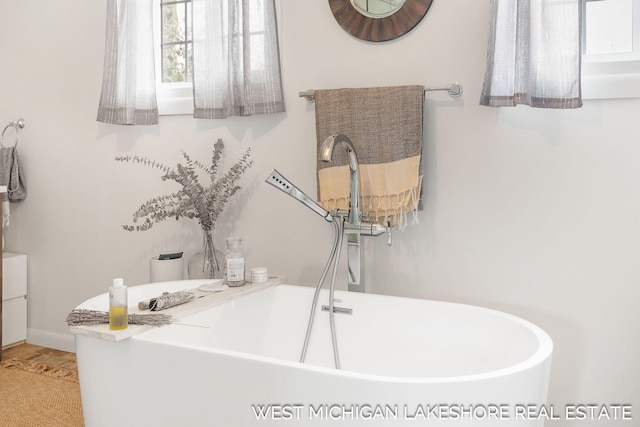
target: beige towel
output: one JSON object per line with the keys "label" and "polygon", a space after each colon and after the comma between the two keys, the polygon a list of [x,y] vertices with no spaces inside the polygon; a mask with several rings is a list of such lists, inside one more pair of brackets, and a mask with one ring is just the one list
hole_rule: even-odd
{"label": "beige towel", "polygon": [[[360,166],[360,206],[366,220],[384,223],[388,221],[395,225],[405,225],[407,213],[418,211],[422,179],[421,162],[423,123],[424,87],[416,85],[409,86],[351,89],[315,90],[316,128],[318,148],[327,137],[334,134],[343,134],[349,137],[353,143]],[[349,172],[347,151],[340,146],[334,149],[332,162],[322,162],[318,159],[317,170],[319,203],[327,210],[348,209],[349,187]]]}

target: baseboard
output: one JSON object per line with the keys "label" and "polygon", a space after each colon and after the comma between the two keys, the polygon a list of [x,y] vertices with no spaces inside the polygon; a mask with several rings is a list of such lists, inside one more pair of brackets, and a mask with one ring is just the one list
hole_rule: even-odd
{"label": "baseboard", "polygon": [[75,352],[75,341],[73,335],[69,334],[62,334],[36,329],[28,328],[27,333],[27,343],[69,352]]}

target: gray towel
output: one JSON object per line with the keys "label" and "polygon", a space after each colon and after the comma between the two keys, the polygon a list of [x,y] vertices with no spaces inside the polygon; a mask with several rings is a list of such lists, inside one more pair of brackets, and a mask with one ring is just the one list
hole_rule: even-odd
{"label": "gray towel", "polygon": [[10,202],[18,202],[24,200],[27,195],[26,182],[22,170],[16,147],[0,147],[0,185],[4,185],[8,187],[8,198]]}

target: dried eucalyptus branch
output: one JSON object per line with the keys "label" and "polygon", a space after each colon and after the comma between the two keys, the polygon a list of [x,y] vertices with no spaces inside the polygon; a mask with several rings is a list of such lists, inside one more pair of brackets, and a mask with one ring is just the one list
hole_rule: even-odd
{"label": "dried eucalyptus branch", "polygon": [[[217,220],[226,203],[240,188],[237,183],[246,170],[252,166],[253,162],[250,158],[250,148],[248,148],[239,161],[230,168],[228,172],[218,179],[219,164],[224,150],[224,142],[219,138],[214,145],[211,167],[207,167],[200,162],[191,158],[187,153],[181,152],[185,160],[185,165],[179,163],[173,168],[145,157],[131,156],[120,156],[115,158],[116,161],[137,163],[161,170],[164,174],[162,180],[173,180],[181,185],[182,189],[174,193],[153,198],[142,204],[133,214],[133,225],[122,225],[126,231],[145,231],[149,229],[156,223],[172,218],[178,219],[182,217],[198,220],[202,228],[206,230],[213,230]],[[198,169],[209,175],[209,186],[204,186],[199,182]],[[142,224],[136,224],[142,219]]]}

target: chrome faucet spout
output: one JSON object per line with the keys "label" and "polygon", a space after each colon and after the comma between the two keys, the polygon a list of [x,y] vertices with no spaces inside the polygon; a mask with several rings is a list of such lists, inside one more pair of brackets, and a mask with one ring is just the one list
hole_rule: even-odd
{"label": "chrome faucet spout", "polygon": [[359,225],[361,217],[359,206],[359,165],[353,144],[348,136],[341,134],[335,134],[326,138],[323,142],[320,149],[320,160],[326,162],[331,162],[333,151],[335,144],[339,143],[345,148],[349,158],[350,180],[350,212],[348,222],[352,225]]}
{"label": "chrome faucet spout", "polygon": [[350,187],[348,219],[343,223],[343,231],[348,237],[348,290],[364,292],[364,246],[363,236],[377,236],[387,231],[387,227],[376,223],[363,222],[359,204],[360,199],[359,188],[359,165],[354,146],[350,138],[343,134],[335,134],[326,138],[321,145],[319,156],[321,161],[328,162],[332,160],[333,151],[336,144],[341,144],[346,151],[349,157]]}

